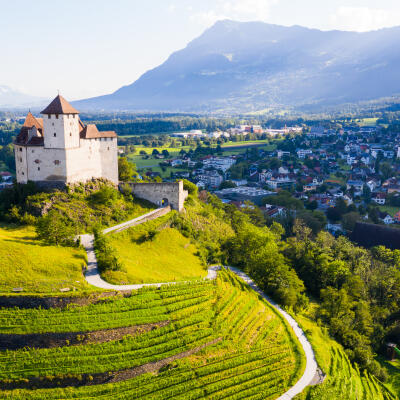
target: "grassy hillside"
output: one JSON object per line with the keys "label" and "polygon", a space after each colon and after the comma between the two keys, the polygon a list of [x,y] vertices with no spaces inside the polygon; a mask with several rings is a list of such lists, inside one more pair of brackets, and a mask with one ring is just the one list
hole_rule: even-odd
{"label": "grassy hillside", "polygon": [[110,243],[124,267],[124,271],[108,271],[103,274],[103,278],[109,282],[119,284],[181,281],[201,278],[207,275],[206,267],[202,264],[201,259],[197,256],[198,250],[195,245],[191,244],[190,239],[186,238],[176,229],[164,226],[172,216],[168,215],[162,218],[134,227],[122,232],[110,235]]}
{"label": "grassy hillside", "polygon": [[[303,393],[295,398],[298,400],[329,400],[339,398],[350,400],[394,400],[398,398],[393,392],[375,378],[366,372],[361,372],[355,365],[351,364],[342,346],[332,339],[324,328],[319,327],[314,321],[307,316],[303,315],[296,315],[296,319],[302,327],[311,343],[315,353],[318,364],[326,377],[323,384],[309,388]],[[311,314],[313,311],[313,307],[311,307]]]}
{"label": "grassy hillside", "polygon": [[2,224],[0,228],[0,252],[1,268],[0,293],[11,292],[13,288],[23,288],[24,292],[40,293],[47,292],[53,293],[67,287],[73,290],[81,291],[90,289],[82,274],[82,268],[86,263],[86,253],[81,249],[45,245],[36,239],[34,227],[20,227]]}
{"label": "grassy hillside", "polygon": [[[18,331],[26,333],[75,331],[85,329],[98,329],[105,326],[131,326],[149,320],[160,325],[149,330],[142,325],[142,330],[117,340],[69,346],[67,342],[62,347],[17,350],[0,353],[0,386],[5,389],[2,394],[3,399],[81,399],[97,398],[108,399],[223,399],[275,399],[298,379],[304,367],[303,356],[291,332],[281,317],[253,291],[227,271],[221,271],[217,280],[142,290],[125,299],[108,300],[104,303],[76,309],[52,310],[37,310],[36,315],[43,323],[34,325],[15,315],[20,311],[13,309],[1,312],[1,322],[12,325],[18,320]],[[73,317],[73,313],[91,316],[92,325],[88,327],[85,322]],[[137,317],[121,319],[115,312],[125,310]]]}
{"label": "grassy hillside", "polygon": [[380,358],[380,362],[388,369],[389,373],[389,381],[387,382],[387,386],[395,393],[400,397],[400,360],[397,356],[397,359],[390,361],[386,359]]}

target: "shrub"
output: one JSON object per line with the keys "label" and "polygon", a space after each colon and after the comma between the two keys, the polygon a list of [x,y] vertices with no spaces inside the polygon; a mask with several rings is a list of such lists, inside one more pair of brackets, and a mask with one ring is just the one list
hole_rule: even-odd
{"label": "shrub", "polygon": [[74,244],[74,237],[76,233],[74,227],[65,217],[61,216],[58,212],[54,210],[50,210],[48,214],[38,219],[36,226],[36,230],[38,238],[49,244],[62,245],[70,246]]}
{"label": "shrub", "polygon": [[91,202],[95,204],[107,205],[118,199],[119,195],[119,193],[117,190],[110,186],[105,186],[93,193],[89,196]]}
{"label": "shrub", "polygon": [[95,233],[95,239],[94,244],[97,260],[98,266],[101,272],[112,271],[123,271],[123,266],[117,256],[114,248],[110,245],[108,240],[98,229]]}
{"label": "shrub", "polygon": [[184,178],[183,183],[184,190],[187,190],[189,195],[192,196],[197,197],[198,193],[198,187],[193,183],[185,179]]}

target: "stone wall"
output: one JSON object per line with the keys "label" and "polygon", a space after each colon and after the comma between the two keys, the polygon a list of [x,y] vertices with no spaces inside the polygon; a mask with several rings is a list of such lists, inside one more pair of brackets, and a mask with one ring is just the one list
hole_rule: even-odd
{"label": "stone wall", "polygon": [[165,206],[167,207],[160,208],[143,215],[127,222],[120,224],[115,227],[108,228],[102,231],[104,235],[111,232],[119,232],[144,223],[158,218],[165,215],[171,211],[171,206]]}
{"label": "stone wall", "polygon": [[160,207],[164,205],[170,205],[173,210],[182,211],[184,202],[188,195],[188,192],[183,189],[183,180],[178,182],[166,183],[129,183],[130,186],[134,195],[140,198],[147,200]]}

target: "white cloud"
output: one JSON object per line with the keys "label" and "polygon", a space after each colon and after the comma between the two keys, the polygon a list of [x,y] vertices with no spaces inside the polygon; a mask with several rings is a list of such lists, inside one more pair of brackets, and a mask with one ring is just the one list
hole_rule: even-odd
{"label": "white cloud", "polygon": [[386,9],[382,9],[363,7],[339,7],[335,13],[336,14],[331,15],[330,21],[333,28],[337,29],[355,31],[361,32],[366,31],[374,30],[386,27],[395,26],[399,24],[400,16],[398,12],[393,12]]}
{"label": "white cloud", "polygon": [[203,25],[210,25],[219,20],[226,19],[231,19],[239,21],[252,21],[256,20],[265,21],[270,17],[272,6],[278,3],[281,0],[216,0],[214,8],[207,11],[199,12],[191,16],[191,20],[195,21]]}

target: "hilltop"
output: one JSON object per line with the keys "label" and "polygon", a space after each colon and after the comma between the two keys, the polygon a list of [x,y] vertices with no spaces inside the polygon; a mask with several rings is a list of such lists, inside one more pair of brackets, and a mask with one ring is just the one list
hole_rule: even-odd
{"label": "hilltop", "polygon": [[88,110],[211,111],[224,110],[234,112],[256,111],[276,107],[280,108],[335,105],[400,95],[400,73],[397,67],[399,61],[400,47],[398,40],[400,27],[391,28],[363,33],[335,31],[323,31],[296,26],[287,27],[257,22],[240,22],[225,20],[217,23],[191,42],[183,49],[174,53],[161,65],[145,73],[136,81],[119,89],[111,94],[75,102],[75,106]]}
{"label": "hilltop", "polygon": [[[252,289],[229,268],[222,268],[213,278],[203,279],[205,266],[229,264],[239,267],[253,278],[264,292],[271,296],[299,321],[312,345],[321,370],[314,380],[320,385],[309,387],[299,399],[331,399],[343,395],[350,400],[360,399],[393,400],[397,398],[380,380],[389,378],[372,353],[368,335],[372,335],[368,299],[360,301],[361,307],[349,297],[362,295],[363,281],[352,280],[352,264],[362,264],[365,271],[370,268],[368,254],[345,240],[337,240],[325,234],[312,239],[309,229],[300,226],[293,237],[285,240],[281,225],[259,226],[256,209],[250,207],[240,210],[205,192],[198,193],[195,185],[185,180],[184,187],[189,193],[183,212],[170,211],[158,219],[108,235],[99,233],[97,224],[89,223],[94,216],[104,215],[100,229],[140,212],[140,202],[126,193],[117,195],[103,183],[94,187],[78,186],[74,191],[30,194],[18,203],[17,211],[6,210],[4,216],[17,218],[20,224],[44,221],[51,216],[60,228],[60,222],[77,221],[80,229],[96,231],[95,247],[103,278],[120,284],[144,282],[157,278],[176,281],[174,285],[146,286],[122,292],[77,287],[76,294],[56,293],[51,286],[43,287],[38,296],[17,293],[1,296],[0,325],[0,390],[5,399],[87,399],[100,396],[105,399],[276,399],[297,382],[305,369],[305,356],[296,336],[274,304]],[[61,246],[52,246],[52,253],[66,258],[64,251],[79,254],[82,249],[79,244],[67,241]],[[309,304],[305,288],[318,297],[315,286],[324,288],[327,282],[335,286],[321,291],[320,304]],[[37,251],[50,255],[46,242],[50,239],[30,237],[30,241],[37,241]],[[45,215],[35,217],[31,212],[41,202],[37,199],[45,200]],[[397,367],[393,365],[390,384],[396,391]],[[396,310],[396,305],[381,299],[381,309]],[[55,277],[60,273],[53,265],[54,260],[46,265]],[[388,276],[392,273],[389,252],[385,260]],[[79,204],[85,208],[83,213],[70,212]],[[75,267],[73,280],[83,277]],[[381,331],[373,338],[381,341],[385,332]],[[390,288],[392,297],[398,295],[396,288]],[[375,314],[376,326],[383,321]],[[185,262],[173,263],[174,256]],[[341,316],[342,308],[347,317],[344,321]],[[339,298],[341,307],[334,307]]]}

